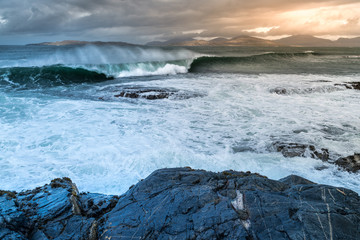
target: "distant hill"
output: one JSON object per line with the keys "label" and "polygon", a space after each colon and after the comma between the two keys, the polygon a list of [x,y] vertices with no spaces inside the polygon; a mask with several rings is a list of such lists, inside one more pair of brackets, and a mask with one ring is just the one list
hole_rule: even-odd
{"label": "distant hill", "polygon": [[336,41],[332,41],[327,39],[319,38],[309,35],[297,35],[275,40],[273,41],[280,44],[291,46],[308,47],[360,47],[360,37],[352,38],[340,38]]}
{"label": "distant hill", "polygon": [[135,44],[132,44],[124,42],[111,42],[93,41],[86,41],[68,40],[63,40],[65,41],[47,42],[31,44],[27,44],[30,45],[36,45],[53,46],[57,46],[76,45],[84,45],[88,44],[99,45],[113,45],[126,46],[130,46]]}
{"label": "distant hill", "polygon": [[279,44],[291,46],[308,47],[327,47],[334,46],[334,42],[330,40],[326,39],[319,38],[309,35],[294,35],[296,36],[292,36],[276,40],[273,41]]}
{"label": "distant hill", "polygon": [[192,38],[184,39],[172,39],[167,41],[161,42],[160,41],[152,42],[147,43],[146,45],[151,46],[246,46],[269,47],[285,46],[304,47],[360,47],[360,37],[352,38],[341,38],[335,41],[330,40],[316,37],[309,35],[296,35],[276,40],[269,40],[243,35],[229,39],[223,38],[216,38],[212,40],[208,41],[204,40],[197,40]]}
{"label": "distant hill", "polygon": [[272,41],[259,38],[252,37],[244,35],[241,36],[235,37],[230,39],[222,38],[216,38],[212,40],[208,41],[204,40],[198,40],[190,38],[191,39],[172,39],[167,41],[161,42],[158,41],[154,42],[150,42],[145,45],[152,46],[280,46],[281,44],[276,43]]}
{"label": "distant hill", "polygon": [[[276,40],[268,40],[245,35],[241,35],[230,39],[224,38],[216,38],[208,41],[204,40],[197,40],[193,38],[178,38],[165,41],[155,41],[145,44],[148,46],[225,46],[252,47],[250,46],[259,47],[273,47],[284,46],[307,47],[360,47],[360,37],[352,38],[340,38],[335,41],[316,37],[309,35],[296,35]],[[28,45],[62,46],[71,45],[85,45],[87,44],[100,45],[134,46],[137,45],[124,42],[113,42],[91,41],[63,40],[65,41],[48,42],[29,44]]]}
{"label": "distant hill", "polygon": [[357,38],[340,38],[336,41],[335,42],[338,46],[353,47],[360,47],[360,37],[355,37]]}

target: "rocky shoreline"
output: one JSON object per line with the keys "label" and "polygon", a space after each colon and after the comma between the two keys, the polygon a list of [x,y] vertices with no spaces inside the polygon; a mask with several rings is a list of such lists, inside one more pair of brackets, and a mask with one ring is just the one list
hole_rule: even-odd
{"label": "rocky shoreline", "polygon": [[68,178],[54,179],[50,184],[20,193],[5,191],[0,191],[0,239],[172,239],[360,239],[360,196],[351,190],[343,188],[317,184],[298,176],[292,175],[275,182],[262,175],[245,172],[227,171],[216,173],[188,168],[158,169],[144,180],[133,186],[124,195],[116,196],[88,193],[80,193],[74,183]]}
{"label": "rocky shoreline", "polygon": [[[355,153],[351,155],[344,157],[339,156],[336,158],[331,158],[328,149],[324,148],[317,148],[313,145],[307,144],[295,143],[275,142],[272,146],[272,151],[280,152],[283,156],[288,158],[297,157],[308,157],[321,160],[322,161],[337,165],[340,170],[344,170],[350,172],[355,173],[359,172],[360,168],[360,153]],[[335,153],[331,155],[336,155]]]}

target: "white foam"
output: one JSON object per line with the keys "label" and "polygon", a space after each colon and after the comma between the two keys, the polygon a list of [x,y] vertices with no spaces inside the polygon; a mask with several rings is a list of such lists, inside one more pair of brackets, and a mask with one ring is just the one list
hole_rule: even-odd
{"label": "white foam", "polygon": [[159,62],[130,63],[126,64],[116,64],[94,65],[73,65],[70,67],[77,68],[82,68],[104,74],[110,77],[120,78],[127,77],[143,76],[162,75],[173,75],[181,73],[187,73],[191,63],[191,60],[184,60],[182,61],[177,61],[173,63]]}
{"label": "white foam", "polygon": [[[354,90],[327,92],[316,92],[309,94],[279,95],[269,91],[280,86],[285,88],[318,87],[329,83],[313,81],[318,80],[326,80],[336,83],[360,80],[360,76],[281,75],[199,74],[188,74],[157,78],[158,80],[147,81],[143,78],[124,83],[120,86],[143,86],[153,88],[168,88],[205,93],[204,97],[191,98],[182,100],[170,99],[151,101],[144,99],[125,99],[112,97],[116,94],[115,86],[110,92],[102,85],[63,87],[51,89],[51,93],[31,91],[0,93],[0,179],[0,189],[18,190],[32,188],[47,183],[55,177],[70,176],[77,184],[80,191],[86,191],[116,194],[125,192],[129,186],[136,183],[158,168],[187,166],[215,171],[230,170],[258,172],[276,180],[291,174],[297,174],[316,182],[346,187],[360,192],[360,175],[340,171],[333,165],[309,158],[284,158],[280,153],[268,153],[267,146],[276,141],[303,143],[327,148],[332,151],[345,156],[360,151],[360,123],[359,94]],[[114,101],[92,101],[83,99],[96,99],[105,95]],[[235,146],[252,150],[234,153]],[[316,170],[319,166],[328,167],[322,171]]]}

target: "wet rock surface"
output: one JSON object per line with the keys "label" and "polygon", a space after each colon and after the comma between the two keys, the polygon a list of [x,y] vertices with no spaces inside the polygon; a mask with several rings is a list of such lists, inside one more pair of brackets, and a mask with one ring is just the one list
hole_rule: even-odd
{"label": "wet rock surface", "polygon": [[151,100],[165,99],[169,98],[174,99],[186,99],[194,97],[199,97],[204,96],[198,93],[188,92],[173,89],[151,88],[147,88],[143,87],[141,88],[125,88],[118,92],[114,97],[119,98],[121,97],[126,98],[141,98]]}
{"label": "wet rock surface", "polygon": [[335,84],[335,86],[342,86],[348,89],[351,89],[360,90],[360,82],[345,82],[347,83],[339,84]]}
{"label": "wet rock surface", "polygon": [[360,154],[358,153],[356,153],[353,155],[337,159],[335,162],[335,164],[350,172],[352,172],[354,173],[359,171],[360,169]]}
{"label": "wet rock surface", "polygon": [[[270,150],[279,152],[285,157],[310,157],[315,159],[319,159],[325,162],[328,162],[337,165],[340,169],[355,173],[360,171],[360,154],[356,153],[352,155],[345,157],[336,158],[334,159],[330,157],[329,150],[325,148],[317,148],[313,145],[297,143],[292,143],[276,142],[271,145]],[[322,170],[321,166],[318,170]]]}
{"label": "wet rock surface", "polygon": [[[360,82],[347,82],[343,83],[338,83],[331,85],[327,85],[314,87],[302,88],[290,88],[278,87],[268,90],[271,92],[269,93],[274,93],[280,95],[302,94],[321,93],[329,93],[331,92],[338,91],[346,89],[351,89],[360,90]],[[319,82],[327,83],[330,81],[321,80],[315,82]]]}
{"label": "wet rock surface", "polygon": [[283,153],[281,154],[285,157],[309,157],[322,160],[323,161],[328,161],[329,159],[329,153],[328,149],[323,148],[319,149],[312,145],[306,144],[295,143],[291,143],[275,142],[272,147],[278,152]]}
{"label": "wet rock surface", "polygon": [[343,86],[341,85],[334,85],[336,86],[330,85],[326,85],[324,86],[313,87],[303,88],[289,88],[279,87],[272,89],[270,89],[270,93],[274,93],[279,95],[283,95],[302,94],[323,93],[329,93],[331,92],[343,90]]}
{"label": "wet rock surface", "polygon": [[230,171],[216,173],[186,168],[159,169],[144,180],[132,187],[123,196],[115,196],[87,193],[79,194],[75,185],[67,178],[53,180],[51,184],[21,193],[3,192],[0,196],[0,239],[6,239],[360,239],[360,199],[358,194],[348,189],[316,184],[303,178],[292,175],[278,181],[271,180],[258,174]]}
{"label": "wet rock surface", "polygon": [[118,94],[113,96],[117,97],[136,98],[144,98],[150,100],[163,99],[175,94],[175,92],[168,91],[160,89],[156,89],[138,90],[131,90],[127,89],[127,90],[122,91]]}

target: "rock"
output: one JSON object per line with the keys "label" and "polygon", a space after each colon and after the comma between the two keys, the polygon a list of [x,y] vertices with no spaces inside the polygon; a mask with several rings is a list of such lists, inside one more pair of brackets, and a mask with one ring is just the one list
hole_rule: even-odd
{"label": "rock", "polygon": [[117,236],[151,239],[297,239],[356,239],[360,237],[360,199],[357,194],[349,190],[316,184],[297,176],[290,176],[279,181],[270,180],[260,175],[230,171],[219,173],[214,173],[203,171],[196,171],[186,168],[158,170],[129,190],[125,195],[121,196],[117,206],[103,217],[104,222],[100,229],[102,239],[111,239]]}
{"label": "rock", "polygon": [[323,93],[327,93],[337,91],[344,90],[345,84],[335,84],[334,86],[332,85],[328,85],[309,87],[301,88],[291,87],[287,88],[281,87],[277,87],[273,89],[270,89],[270,93],[274,93],[279,95],[283,95],[302,94]]}
{"label": "rock", "polygon": [[[338,158],[336,161],[333,155],[331,159],[330,157],[328,149],[323,148],[319,149],[312,145],[295,143],[288,143],[274,142],[271,148],[276,151],[281,153],[285,157],[309,157],[322,160],[322,161],[332,163],[349,172],[353,172],[354,173],[360,171],[360,153],[354,153],[354,155]],[[326,168],[326,166],[319,166],[315,169],[322,170]],[[337,129],[333,130],[334,131]]]}
{"label": "rock", "polygon": [[82,204],[82,209],[83,215],[85,215],[91,217],[98,218],[109,211],[116,206],[117,202],[118,202],[119,198],[118,196],[106,195],[90,193],[81,193],[80,196],[80,201]]}
{"label": "rock", "polygon": [[15,193],[6,191],[1,191],[0,194],[0,239],[26,239],[26,234],[31,228],[27,222],[27,219],[24,212],[20,211],[19,208]]}
{"label": "rock", "polygon": [[136,98],[144,98],[150,100],[162,99],[167,98],[170,96],[174,94],[174,92],[168,92],[164,90],[158,89],[149,89],[145,90],[130,90],[122,91],[118,94],[113,96],[117,97]]}
{"label": "rock", "polygon": [[286,88],[278,87],[274,89],[272,89],[271,88],[270,93],[275,93],[281,95],[287,95],[288,93],[287,89]]}
{"label": "rock", "polygon": [[353,89],[360,90],[360,82],[349,82],[349,84],[351,84]]}
{"label": "rock", "polygon": [[341,158],[335,161],[335,164],[339,166],[347,171],[352,172],[354,173],[359,171],[360,169],[360,154],[358,153],[356,153],[353,155]]}
{"label": "rock", "polygon": [[175,99],[187,99],[193,97],[198,97],[203,96],[202,94],[189,92],[180,91],[175,89],[155,88],[139,87],[135,87],[137,88],[125,88],[121,90],[118,94],[114,95],[114,97],[137,98],[141,98],[150,100],[154,100],[170,98]]}
{"label": "rock", "polygon": [[[4,224],[0,224],[0,233],[1,239],[89,239],[93,235],[95,230],[94,223],[95,219],[90,215],[86,215],[86,208],[82,208],[82,199],[79,195],[76,185],[68,178],[55,179],[48,185],[16,194],[4,194],[0,197],[0,201],[7,201],[2,203],[0,208],[1,214],[5,219]],[[105,201],[108,196],[101,195],[102,201]],[[91,198],[91,194],[89,194],[88,200]],[[6,234],[3,237],[1,234]]]}
{"label": "rock", "polygon": [[328,149],[323,148],[319,149],[312,145],[307,144],[293,143],[289,143],[275,142],[272,147],[275,151],[280,152],[285,157],[309,157],[322,160],[323,161],[328,161],[329,159],[329,153]]}
{"label": "rock", "polygon": [[335,84],[335,86],[342,86],[346,88],[347,89],[351,89],[360,90],[360,82],[348,82],[340,84]]}
{"label": "rock", "polygon": [[0,239],[92,239],[162,239],[346,239],[360,239],[360,198],[358,194],[347,189],[317,184],[293,174],[276,182],[258,174],[230,171],[216,173],[188,168],[158,169],[148,177],[131,188],[123,196],[113,196],[89,193],[78,193],[76,186],[68,178],[56,179],[48,185],[20,193],[4,192],[0,195]]}

